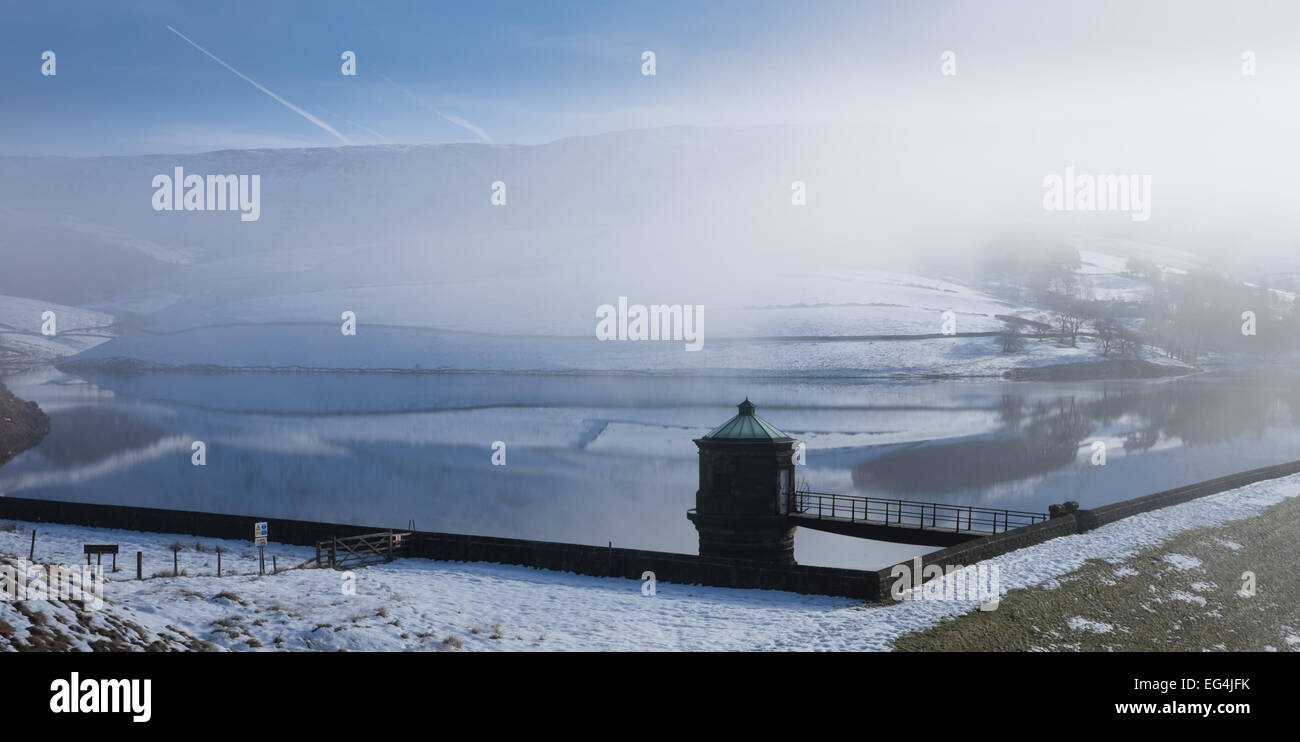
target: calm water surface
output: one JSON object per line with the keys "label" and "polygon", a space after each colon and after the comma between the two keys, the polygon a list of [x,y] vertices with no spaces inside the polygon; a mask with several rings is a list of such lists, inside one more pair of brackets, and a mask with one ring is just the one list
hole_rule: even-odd
{"label": "calm water surface", "polygon": [[[735,413],[734,405],[748,395],[769,422],[808,443],[807,462],[797,477],[809,489],[1046,512],[1049,504],[1073,499],[1089,507],[1251,468],[1300,458],[1300,387],[1293,382],[1207,376],[1155,381],[1054,383],[982,381],[884,382],[569,376],[273,374],[97,376],[81,378],[48,371],[4,379],[19,397],[37,400],[53,420],[47,440],[0,470],[0,491],[13,496],[197,510],[397,527],[413,522],[420,529],[694,552],[698,541],[684,511],[693,506],[697,459],[693,440]],[[796,556],[803,563],[875,568],[926,549],[799,531]],[[207,443],[207,466],[191,466],[191,443]],[[1091,465],[1093,441],[1107,443],[1106,466]],[[491,465],[493,441],[506,443],[506,466]]]}

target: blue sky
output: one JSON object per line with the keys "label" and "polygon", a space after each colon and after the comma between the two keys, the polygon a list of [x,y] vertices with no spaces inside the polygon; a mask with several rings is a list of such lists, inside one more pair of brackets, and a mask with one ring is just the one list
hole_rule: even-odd
{"label": "blue sky", "polygon": [[[478,2],[183,2],[146,0],[129,3],[79,2],[5,3],[0,28],[0,153],[78,155],[192,151],[231,147],[338,145],[338,139],[282,105],[169,32],[169,25],[263,86],[327,122],[353,143],[482,141],[476,127],[496,142],[529,143],[625,128],[679,124],[728,124],[752,122],[765,74],[822,55],[827,48],[883,36],[882,24],[900,3],[830,2],[812,7],[790,2],[580,2],[553,0]],[[640,75],[641,52],[648,49],[657,52],[658,74],[650,79]],[[352,79],[339,74],[343,50],[358,54],[358,75]],[[40,76],[41,53],[48,48],[57,54],[57,76]],[[438,113],[470,123],[461,127]]]}
{"label": "blue sky", "polygon": [[[1291,116],[1300,63],[1293,32],[1300,13],[1290,0],[1098,0],[1084,4],[1028,0],[500,0],[493,2],[286,0],[78,2],[0,0],[0,155],[100,155],[192,152],[226,148],[337,146],[340,140],[259,90],[167,30],[170,25],[245,75],[327,123],[353,144],[480,142],[536,144],[564,137],[670,125],[847,124],[866,131],[938,129],[960,139],[963,122],[976,120],[1025,128],[1017,137],[1064,131],[1081,143],[1113,129],[1122,146],[1134,121],[1150,123],[1155,136],[1187,127],[1189,115],[1210,126],[1244,120],[1270,126]],[[1239,57],[1246,48],[1261,54],[1260,76],[1243,85]],[[944,50],[958,51],[961,76],[941,79],[937,70]],[[343,50],[358,54],[358,76],[339,74]],[[42,51],[57,53],[57,77],[40,75]],[[658,54],[655,78],[640,75],[642,51]]]}

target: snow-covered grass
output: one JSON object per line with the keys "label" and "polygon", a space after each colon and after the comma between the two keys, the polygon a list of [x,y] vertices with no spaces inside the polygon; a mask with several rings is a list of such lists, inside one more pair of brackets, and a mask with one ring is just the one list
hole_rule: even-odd
{"label": "snow-covered grass", "polygon": [[1109,623],[1093,621],[1079,616],[1075,616],[1068,620],[1068,627],[1076,631],[1086,631],[1096,633],[1108,633],[1112,632],[1114,627]]}
{"label": "snow-covered grass", "polygon": [[[1296,596],[1300,594],[1300,582],[1294,568],[1299,551],[1293,535],[1300,524],[1300,498],[1287,496],[1254,515],[1183,530],[1117,558],[1090,559],[1075,570],[1034,587],[1005,594],[998,611],[971,613],[897,639],[895,647],[910,650],[958,649],[968,651],[1011,650],[1136,651],[1274,651],[1279,647],[1293,649],[1285,640],[1296,633]],[[1265,496],[1291,494],[1291,482],[1278,480],[1263,487],[1257,485],[1179,506],[1184,513],[1200,504],[1215,510],[1234,497],[1242,501],[1232,505],[1259,504]],[[1101,631],[1095,627],[1105,624],[1114,630]]]}
{"label": "snow-covered grass", "polygon": [[1082,265],[1076,274],[1086,287],[1090,297],[1103,301],[1117,301],[1134,302],[1149,301],[1151,294],[1151,288],[1148,282],[1128,275],[1127,258],[1116,255],[1081,249],[1079,252]]}
{"label": "snow-covered grass", "polygon": [[[347,594],[347,575],[326,570],[296,570],[256,577],[255,552],[246,542],[222,542],[189,537],[25,523],[12,530],[0,529],[0,554],[13,561],[25,556],[32,526],[38,529],[37,561],[78,564],[83,543],[119,543],[126,569],[109,577],[103,611],[119,623],[140,626],[147,636],[167,636],[175,646],[193,637],[226,649],[367,650],[885,650],[899,636],[974,609],[971,602],[921,600],[874,606],[852,600],[759,590],[741,590],[658,583],[655,596],[642,595],[640,580],[589,577],[506,565],[405,560],[355,571],[355,594]],[[1117,559],[1191,528],[1249,517],[1270,505],[1300,494],[1300,475],[1260,483],[1126,519],[1085,534],[1060,538],[992,559],[1004,590],[1047,584],[1091,559]],[[134,551],[145,551],[145,575],[170,571],[172,543],[181,543],[180,562],[190,576],[133,578]],[[22,644],[32,622],[11,603],[1,603],[0,616],[11,628],[9,641]],[[274,545],[267,552],[277,556],[281,567],[297,564],[315,552],[305,548]],[[215,546],[227,549],[223,566],[239,575],[215,577]],[[31,603],[38,611],[55,605]]]}
{"label": "snow-covered grass", "polygon": [[1202,565],[1201,561],[1193,557],[1171,553],[1163,556],[1163,560],[1168,563],[1181,570],[1199,569]]}
{"label": "snow-covered grass", "polygon": [[[28,365],[52,362],[75,354],[105,342],[112,337],[109,329],[114,317],[104,313],[39,300],[0,295],[0,367],[7,365]],[[54,335],[42,335],[46,312],[54,312]]]}

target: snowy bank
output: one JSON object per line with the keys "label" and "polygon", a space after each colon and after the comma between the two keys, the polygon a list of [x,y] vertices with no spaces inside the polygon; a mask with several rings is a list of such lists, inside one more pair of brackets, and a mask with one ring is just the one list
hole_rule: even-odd
{"label": "snowy bank", "polygon": [[[0,530],[0,554],[13,563],[26,556],[32,527],[38,528],[37,562],[79,564],[84,543],[117,543],[121,546],[120,572],[108,575],[100,621],[137,627],[143,636],[167,638],[160,646],[185,647],[192,637],[221,649],[356,650],[888,650],[894,638],[975,608],[971,602],[920,600],[879,607],[850,600],[755,590],[738,590],[658,583],[653,595],[644,595],[642,581],[579,576],[512,566],[405,560],[346,573],[298,569],[258,578],[254,550],[246,543],[203,539],[198,552],[193,537],[104,530],[46,524],[17,524],[16,530]],[[987,561],[998,568],[1002,590],[1048,584],[1091,559],[1116,559],[1185,530],[1252,516],[1268,506],[1300,493],[1299,475],[1263,482],[1122,520],[1085,534],[1060,538]],[[48,614],[67,609],[67,604],[28,601],[23,612],[12,602],[0,603],[1,648],[26,647],[33,628],[30,612]],[[281,567],[298,564],[315,553],[305,547],[270,546]],[[180,565],[190,576],[148,577],[171,569],[171,544],[181,543]],[[144,550],[146,580],[134,581],[132,554]],[[222,566],[238,576],[215,577],[215,546],[226,548]]]}

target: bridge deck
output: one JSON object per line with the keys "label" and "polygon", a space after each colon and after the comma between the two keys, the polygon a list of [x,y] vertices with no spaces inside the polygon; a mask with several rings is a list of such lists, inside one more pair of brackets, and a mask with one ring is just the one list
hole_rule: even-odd
{"label": "bridge deck", "polygon": [[924,545],[947,546],[1043,521],[1049,517],[1045,514],[965,505],[954,505],[802,491],[793,493],[788,517],[793,524],[811,529],[881,541]]}

